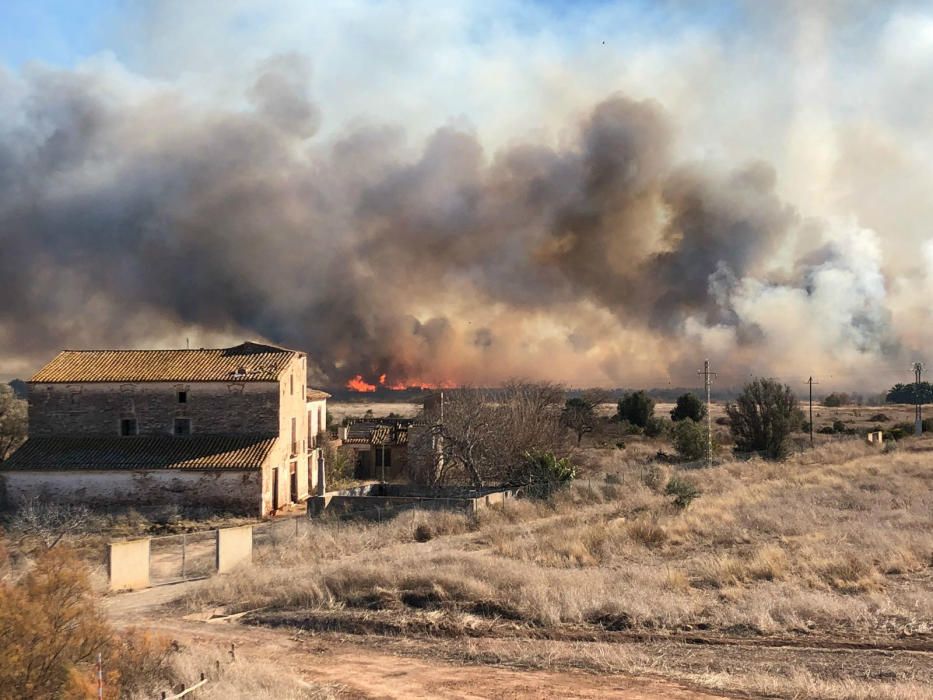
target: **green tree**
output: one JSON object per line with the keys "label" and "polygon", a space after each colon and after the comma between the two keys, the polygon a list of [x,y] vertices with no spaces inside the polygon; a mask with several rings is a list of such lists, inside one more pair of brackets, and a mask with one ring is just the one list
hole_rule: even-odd
{"label": "green tree", "polygon": [[524,455],[523,474],[522,481],[530,486],[530,492],[534,495],[541,497],[548,497],[557,489],[571,482],[576,477],[576,469],[568,457],[560,458],[549,452],[529,452]]}
{"label": "green tree", "polygon": [[789,386],[768,378],[758,378],[746,385],[735,403],[727,404],[726,411],[730,421],[730,428],[737,450],[741,452],[761,452],[773,459],[781,458],[787,454],[789,435],[801,424],[802,414],[798,409],[797,400]]}
{"label": "green tree", "polygon": [[686,460],[697,460],[706,456],[707,436],[705,426],[689,418],[676,422],[673,429],[673,442],[675,449],[680,456]]}
{"label": "green tree", "polygon": [[922,404],[933,403],[933,384],[924,381],[919,384],[919,387],[916,383],[904,384],[898,383],[887,392],[886,398],[886,402],[893,403],[915,404],[919,401]]}
{"label": "green tree", "polygon": [[696,486],[691,481],[674,476],[668,482],[665,488],[665,495],[674,496],[673,504],[679,509],[685,509],[700,493]]}
{"label": "green tree", "polygon": [[827,407],[839,407],[848,405],[852,402],[851,398],[848,394],[833,392],[828,395],[823,399],[822,404]]}
{"label": "green tree", "polygon": [[653,415],[655,403],[644,390],[626,393],[618,403],[617,416],[619,420],[626,420],[633,425],[644,428],[648,425],[649,420]]}
{"label": "green tree", "polygon": [[567,400],[561,415],[561,423],[574,433],[577,439],[577,446],[581,443],[583,435],[594,431],[598,423],[598,417],[596,413],[596,407],[605,401],[606,395],[604,391],[597,389],[591,389],[583,392],[580,397],[574,397]]}
{"label": "green tree", "polygon": [[706,407],[700,399],[693,392],[688,392],[678,397],[675,408],[671,410],[670,414],[672,421],[677,422],[689,419],[695,422],[701,421],[706,415]]}

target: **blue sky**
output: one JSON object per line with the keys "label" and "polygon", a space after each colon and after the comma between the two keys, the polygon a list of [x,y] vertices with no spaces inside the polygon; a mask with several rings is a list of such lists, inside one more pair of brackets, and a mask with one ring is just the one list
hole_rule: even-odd
{"label": "blue sky", "polygon": [[[88,57],[101,52],[113,53],[122,61],[132,64],[132,44],[144,37],[147,15],[170,3],[131,3],[124,0],[4,0],[0,5],[0,62],[15,68],[33,60],[67,68]],[[734,0],[708,3],[669,1],[634,0],[620,3],[603,0],[578,0],[572,3],[553,0],[535,0],[530,2],[500,3],[501,10],[489,13],[489,5],[478,4],[477,19],[496,17],[508,23],[517,34],[551,31],[563,35],[570,44],[580,39],[580,32],[594,16],[612,19],[604,27],[607,38],[617,41],[627,38],[670,35],[688,29],[700,27],[722,31],[734,25],[743,14]],[[263,11],[249,10],[238,15],[232,29],[245,36],[260,32],[265,19]],[[474,35],[481,43],[488,25],[478,20]],[[591,36],[593,31],[598,35],[601,28],[589,27]]]}
{"label": "blue sky", "polygon": [[42,3],[31,0],[4,0],[0,5],[0,57],[5,64],[17,67],[31,60],[38,60],[56,65],[69,66],[82,58],[105,49],[107,30],[116,15],[120,13],[124,4],[121,0],[50,0]]}

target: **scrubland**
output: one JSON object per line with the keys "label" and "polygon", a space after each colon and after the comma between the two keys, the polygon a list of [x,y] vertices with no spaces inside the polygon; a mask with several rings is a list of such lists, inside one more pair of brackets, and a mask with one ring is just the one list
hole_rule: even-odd
{"label": "scrubland", "polygon": [[[713,689],[794,697],[929,697],[933,674],[933,442],[925,437],[884,453],[856,440],[835,441],[781,462],[753,460],[687,471],[649,461],[645,450],[587,450],[577,456],[585,467],[576,482],[549,502],[520,500],[470,516],[448,513],[403,513],[390,522],[367,524],[320,521],[295,547],[269,554],[241,572],[207,581],[188,596],[190,609],[224,606],[231,612],[254,611],[245,618],[253,623],[432,641],[423,652],[487,663],[659,674]],[[701,494],[685,508],[677,508],[664,488],[672,476],[692,482]]]}

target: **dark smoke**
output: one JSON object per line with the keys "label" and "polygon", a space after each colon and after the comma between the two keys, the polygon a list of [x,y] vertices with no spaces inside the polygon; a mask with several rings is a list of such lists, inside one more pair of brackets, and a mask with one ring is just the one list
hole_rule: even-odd
{"label": "dark smoke", "polygon": [[[322,115],[305,92],[309,67],[297,56],[284,56],[263,63],[240,111],[207,108],[149,86],[143,94],[125,94],[103,75],[34,68],[20,78],[0,75],[0,86],[15,84],[24,96],[0,113],[0,270],[6,302],[0,307],[0,355],[34,357],[36,366],[61,347],[137,346],[141,338],[172,337],[182,328],[254,336],[308,351],[330,383],[356,375],[427,381],[499,379],[494,359],[510,340],[507,328],[534,313],[574,319],[573,306],[582,302],[610,312],[623,326],[678,337],[686,317],[700,315],[708,324],[738,328],[739,343],[760,343],[761,332],[740,320],[728,301],[741,278],[765,273],[766,261],[799,224],[797,214],[776,196],[774,171],[758,162],[727,173],[671,162],[672,126],[659,105],[614,96],[596,106],[581,127],[578,144],[562,150],[528,143],[488,157],[473,133],[450,128],[438,129],[415,159],[405,157],[392,130],[359,130],[329,144],[313,139]],[[599,331],[577,328],[566,340],[574,352],[586,352],[599,342]],[[872,335],[885,333],[870,314],[864,322]]]}

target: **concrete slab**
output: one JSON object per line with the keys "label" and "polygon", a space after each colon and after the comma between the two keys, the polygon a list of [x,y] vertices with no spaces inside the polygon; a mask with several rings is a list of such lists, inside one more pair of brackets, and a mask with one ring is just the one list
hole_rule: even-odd
{"label": "concrete slab", "polygon": [[131,590],[150,587],[150,538],[130,541],[110,543],[109,548],[108,567],[110,586],[110,590],[114,591]]}

